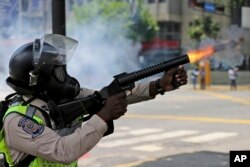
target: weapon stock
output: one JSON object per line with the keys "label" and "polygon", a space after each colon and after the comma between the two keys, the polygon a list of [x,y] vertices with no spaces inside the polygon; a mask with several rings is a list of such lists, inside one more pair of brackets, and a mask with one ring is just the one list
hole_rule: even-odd
{"label": "weapon stock", "polygon": [[114,80],[109,85],[89,96],[68,102],[62,104],[56,105],[52,102],[49,102],[48,105],[52,119],[54,119],[56,125],[60,128],[65,127],[81,115],[84,121],[88,119],[93,115],[99,111],[102,107],[106,99],[111,96],[125,91],[132,90],[135,86],[134,82],[142,79],[168,70],[174,67],[188,63],[189,61],[188,55],[185,54],[176,58],[157,64],[141,70],[130,73],[122,73],[118,75],[114,76]]}

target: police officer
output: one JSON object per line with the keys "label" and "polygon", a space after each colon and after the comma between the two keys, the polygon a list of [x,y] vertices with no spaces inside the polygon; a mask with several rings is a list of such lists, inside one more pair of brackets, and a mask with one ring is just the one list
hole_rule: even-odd
{"label": "police officer", "polygon": [[158,94],[173,90],[187,83],[187,77],[186,72],[182,67],[174,68],[166,72],[160,79],[144,84],[137,84],[133,90],[127,93],[122,93],[109,97],[99,112],[83,123],[80,118],[72,122],[67,128],[59,129],[54,125],[53,119],[51,119],[47,105],[48,101],[52,100],[56,103],[60,103],[66,101],[87,96],[95,91],[85,88],[81,88],[77,80],[69,75],[66,70],[66,63],[76,46],[77,42],[73,39],[61,35],[53,34],[47,34],[41,39],[36,39],[34,42],[26,44],[18,49],[11,57],[9,65],[9,72],[10,76],[6,79],[7,83],[17,94],[12,100],[9,108],[5,114],[3,121],[4,123],[2,134],[4,133],[4,142],[1,141],[1,148],[5,155],[5,166],[12,166],[31,167],[46,166],[55,167],[60,166],[77,167],[77,159],[90,150],[96,145],[103,136],[108,135],[112,132],[112,121],[119,118],[126,113],[127,104],[135,103],[152,99]]}

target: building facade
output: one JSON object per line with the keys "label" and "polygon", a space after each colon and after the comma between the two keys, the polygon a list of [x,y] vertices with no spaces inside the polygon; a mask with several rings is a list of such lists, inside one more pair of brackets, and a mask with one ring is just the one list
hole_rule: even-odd
{"label": "building facade", "polygon": [[[159,37],[163,39],[178,39],[181,43],[182,46],[188,46],[190,41],[187,31],[189,26],[194,19],[198,17],[202,17],[204,16],[211,15],[214,21],[219,23],[222,29],[229,27],[230,23],[230,18],[227,11],[227,7],[222,4],[217,4],[216,0],[208,0],[204,1],[192,0],[148,0],[144,2],[148,5],[148,6],[151,13],[158,22],[160,29]],[[208,3],[206,9],[203,7]],[[218,11],[218,7],[220,7],[219,9]]]}
{"label": "building facade", "polygon": [[[205,16],[211,16],[214,22],[219,23],[220,29],[223,30],[228,29],[232,25],[237,25],[242,28],[250,30],[250,28],[242,26],[242,22],[246,24],[248,23],[248,16],[244,18],[244,12],[248,11],[250,4],[250,0],[242,1],[242,4],[236,5],[232,3],[230,7],[230,0],[145,0],[150,12],[157,21],[160,29],[158,36],[159,39],[167,41],[171,40],[175,40],[179,42],[180,48],[184,50],[192,45],[192,41],[188,35],[188,30],[195,18],[201,18]],[[250,52],[249,51],[244,53],[245,59],[240,69],[245,70],[250,70],[250,55],[248,55]],[[243,7],[244,10],[242,10],[242,5]],[[246,50],[246,48],[243,49]]]}

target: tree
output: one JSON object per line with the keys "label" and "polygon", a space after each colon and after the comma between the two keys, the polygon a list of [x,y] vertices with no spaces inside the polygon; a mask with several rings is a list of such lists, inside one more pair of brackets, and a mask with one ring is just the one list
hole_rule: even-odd
{"label": "tree", "polygon": [[229,4],[231,7],[238,6],[243,6],[244,2],[244,0],[230,0]]}
{"label": "tree", "polygon": [[132,20],[133,20],[133,23],[130,28],[131,30],[131,38],[134,39],[141,41],[148,41],[153,40],[159,30],[159,28],[157,24],[157,21],[153,18],[148,9],[145,5],[143,0],[138,0],[138,3],[137,10]]}
{"label": "tree", "polygon": [[240,26],[241,24],[241,9],[244,3],[244,0],[231,0],[229,1],[229,5],[231,20],[231,24]]}
{"label": "tree", "polygon": [[[191,24],[188,30],[188,33],[191,39],[194,39],[196,43],[196,47],[198,43],[199,44],[202,39],[207,38],[216,38],[217,35],[220,29],[219,24],[213,21],[211,17],[212,16],[207,16],[200,18],[196,18]],[[204,63],[198,63],[195,65],[200,67],[198,68],[205,70],[205,81],[206,85],[210,85],[211,81],[210,70],[210,64],[208,60],[204,61],[200,61]]]}
{"label": "tree", "polygon": [[213,21],[211,17],[212,16],[207,16],[200,18],[196,18],[191,24],[188,30],[188,35],[189,35],[192,40],[193,38],[196,42],[200,42],[202,38],[203,39],[208,37],[212,38],[216,38],[217,35],[220,29],[220,27],[218,23],[214,22]]}
{"label": "tree", "polygon": [[138,0],[136,6],[136,11],[134,15],[132,15],[131,6],[128,2],[116,0],[108,0],[110,1],[102,0],[93,0],[88,3],[83,5],[74,5],[73,9],[77,25],[78,24],[87,24],[93,20],[101,18],[103,22],[107,21],[111,22],[115,22],[119,21],[119,22],[126,32],[127,36],[135,41],[141,41],[150,40],[154,38],[159,28],[158,29],[157,23],[150,14],[148,10],[144,4],[143,0]]}

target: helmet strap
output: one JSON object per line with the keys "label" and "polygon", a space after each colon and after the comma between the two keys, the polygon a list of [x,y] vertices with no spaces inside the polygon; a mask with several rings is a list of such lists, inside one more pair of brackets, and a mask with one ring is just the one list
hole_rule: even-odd
{"label": "helmet strap", "polygon": [[41,55],[42,49],[42,42],[44,42],[40,39],[35,39],[35,41],[33,43],[33,56],[34,70],[29,72],[30,77],[29,82],[29,86],[33,86],[37,85],[38,78],[39,74],[39,60]]}

